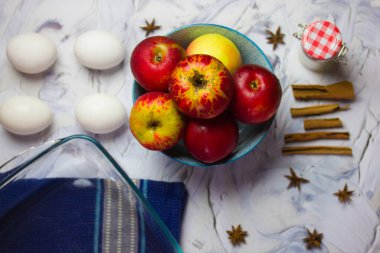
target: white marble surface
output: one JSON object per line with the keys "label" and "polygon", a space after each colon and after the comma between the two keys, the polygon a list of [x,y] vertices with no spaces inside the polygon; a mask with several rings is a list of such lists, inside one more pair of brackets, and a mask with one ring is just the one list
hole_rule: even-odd
{"label": "white marble surface", "polygon": [[[131,99],[132,77],[129,64],[129,57],[135,45],[144,38],[145,34],[139,27],[145,25],[145,18],[149,20],[155,18],[157,24],[163,27],[152,35],[163,35],[180,26],[196,23],[213,23],[228,26],[245,34],[257,43],[269,57],[282,84],[283,98],[276,120],[269,134],[255,151],[233,164],[208,168],[192,168],[177,163],[159,153],[145,150],[133,138],[127,125],[113,134],[96,136],[107,148],[132,177],[169,181],[183,181],[188,189],[189,197],[183,223],[181,245],[185,252],[193,253],[249,252],[294,253],[307,251],[302,240],[306,235],[306,230],[315,228],[324,234],[322,249],[313,252],[349,253],[380,252],[380,155],[380,99],[380,0],[316,0],[312,1],[296,0],[279,1],[271,0],[200,0],[196,1],[144,0],[1,0],[0,8],[0,104],[7,98],[17,94],[25,94],[38,97],[46,102],[54,112],[54,123],[49,130],[35,136],[21,137],[10,134],[0,127],[0,163],[28,147],[41,143],[47,140],[83,132],[74,118],[74,105],[86,94],[102,92],[118,97],[129,111],[132,104]],[[295,101],[289,87],[290,83],[315,83],[326,84],[345,79],[353,81],[357,97],[350,110],[333,114],[343,120],[345,129],[351,133],[350,141],[329,141],[328,144],[348,145],[353,148],[353,157],[321,156],[282,156],[283,134],[303,130],[302,119],[291,119],[289,107],[306,105],[312,103]],[[309,22],[317,17],[333,19],[337,24],[350,50],[347,64],[323,73],[314,73],[304,68],[297,59],[298,41],[290,35],[297,30],[298,22]],[[58,50],[58,60],[51,71],[42,75],[29,76],[20,74],[11,67],[5,55],[5,47],[10,38],[20,33],[31,31],[42,33],[54,41]],[[104,29],[113,33],[122,40],[127,49],[126,59],[122,65],[110,71],[90,71],[78,64],[73,53],[73,43],[78,35],[91,29]],[[248,232],[247,243],[233,248],[227,238],[226,230],[239,223]],[[288,180],[283,176],[289,173],[289,166],[293,167],[297,173],[312,181],[299,192],[295,189],[287,190]],[[280,45],[275,52],[266,42],[265,29],[275,30],[279,24],[286,35],[285,39],[286,45]],[[355,192],[352,203],[341,205],[333,193],[342,188],[346,182]]]}

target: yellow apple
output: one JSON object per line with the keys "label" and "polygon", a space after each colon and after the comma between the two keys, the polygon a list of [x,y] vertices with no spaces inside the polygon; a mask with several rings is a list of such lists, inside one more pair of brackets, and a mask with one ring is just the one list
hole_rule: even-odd
{"label": "yellow apple", "polygon": [[210,55],[216,58],[222,62],[227,68],[232,75],[236,70],[242,63],[241,55],[239,51],[235,44],[229,39],[222,35],[214,33],[208,33],[200,36],[194,39],[188,46],[186,50],[187,55],[201,54],[205,54]]}

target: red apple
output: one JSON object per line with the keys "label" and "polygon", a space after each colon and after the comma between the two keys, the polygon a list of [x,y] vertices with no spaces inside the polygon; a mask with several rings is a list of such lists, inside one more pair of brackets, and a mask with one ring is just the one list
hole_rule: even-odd
{"label": "red apple", "polygon": [[233,77],[234,85],[234,96],[231,102],[231,107],[236,119],[242,122],[250,124],[256,124],[265,122],[274,116],[280,104],[282,93],[280,82],[272,72],[261,66],[252,64],[247,64],[240,67],[235,73]]}
{"label": "red apple", "polygon": [[176,103],[179,110],[190,117],[206,119],[215,117],[223,112],[228,106],[233,94],[233,87],[232,78],[228,70],[218,59],[208,55],[199,54],[188,56],[179,62],[177,66],[172,73],[169,84],[169,92],[172,98]]}
{"label": "red apple", "polygon": [[170,98],[169,94],[162,92],[148,92],[138,98],[132,108],[130,115],[130,128],[132,133],[139,143],[148,149],[153,150],[165,150],[170,148],[177,144],[182,137],[185,124],[185,120],[182,114],[176,109],[176,105]]}
{"label": "red apple", "polygon": [[132,53],[130,62],[132,73],[136,81],[147,91],[167,91],[170,74],[180,60],[185,57],[185,50],[173,40],[164,36],[153,36],[141,41],[134,49]]}
{"label": "red apple", "polygon": [[238,141],[238,125],[234,117],[229,112],[225,112],[220,115],[211,119],[189,119],[189,120],[185,129],[184,137],[183,137],[185,146],[192,155],[197,159],[205,163],[212,163],[221,160],[233,152],[237,145]]}

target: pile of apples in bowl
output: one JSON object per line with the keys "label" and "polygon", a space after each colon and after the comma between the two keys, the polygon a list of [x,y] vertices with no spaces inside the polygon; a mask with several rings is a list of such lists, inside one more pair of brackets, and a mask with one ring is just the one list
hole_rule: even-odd
{"label": "pile of apples in bowl", "polygon": [[161,151],[174,160],[192,166],[202,167],[235,161],[253,150],[267,134],[280,103],[282,94],[280,83],[274,74],[270,62],[260,48],[246,36],[228,27],[210,24],[197,24],[181,28],[165,36],[157,36],[149,37],[139,43],[132,52],[130,65],[135,81],[133,87],[133,97],[134,103],[130,115],[130,130],[139,143],[148,149]]}

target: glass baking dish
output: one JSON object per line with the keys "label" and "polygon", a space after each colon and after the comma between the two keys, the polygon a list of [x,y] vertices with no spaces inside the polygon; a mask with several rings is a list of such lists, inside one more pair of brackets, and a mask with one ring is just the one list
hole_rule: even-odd
{"label": "glass baking dish", "polygon": [[[3,227],[0,231],[0,240],[16,252],[24,252],[18,248],[23,244],[28,248],[25,252],[42,252],[39,247],[49,243],[54,245],[46,246],[63,250],[58,252],[145,252],[149,253],[162,252],[166,253],[177,252],[183,252],[169,230],[138,188],[114,159],[98,141],[86,135],[75,135],[45,143],[40,146],[32,148],[20,154],[4,164],[0,168],[0,221]],[[38,220],[38,226],[25,226],[26,222]],[[47,233],[41,229],[45,227],[56,228]],[[89,239],[90,248],[81,244]],[[46,202],[55,203],[54,206],[46,207]],[[85,204],[88,202],[96,208],[90,208]],[[84,239],[79,239],[86,234],[90,234]],[[81,215],[80,222],[75,220]],[[57,229],[57,222],[62,222]],[[38,232],[43,236],[37,238]],[[48,212],[51,208],[55,213]]]}

